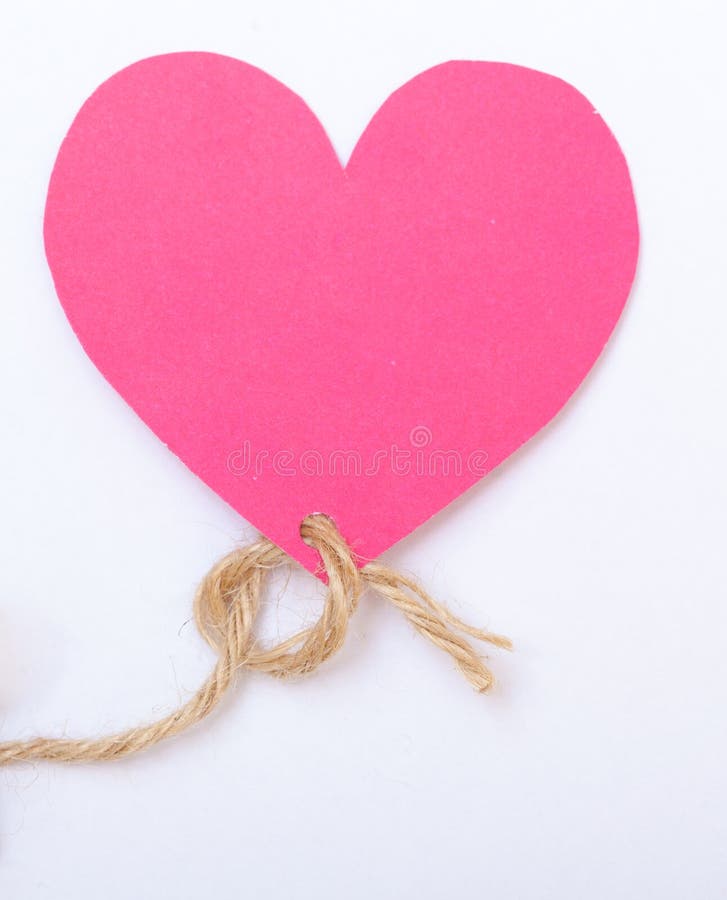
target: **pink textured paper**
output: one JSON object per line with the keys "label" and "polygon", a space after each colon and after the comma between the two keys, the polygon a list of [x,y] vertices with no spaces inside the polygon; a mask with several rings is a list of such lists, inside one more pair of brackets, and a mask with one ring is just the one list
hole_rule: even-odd
{"label": "pink textured paper", "polygon": [[636,211],[626,163],[614,138],[592,105],[568,83],[533,70],[501,63],[451,62],[424,72],[395,92],[375,114],[344,169],[319,122],[300,98],[267,74],[240,61],[208,53],[179,53],[146,59],[111,77],[84,104],[62,146],[51,179],[44,222],[47,255],[61,302],[82,344],[101,372],[174,453],[244,517],[311,570],[317,557],[299,538],[299,523],[310,512],[327,512],[363,558],[373,558],[426,520],[508,456],[556,414],[591,368],[617,321],[634,277],[638,243]]}

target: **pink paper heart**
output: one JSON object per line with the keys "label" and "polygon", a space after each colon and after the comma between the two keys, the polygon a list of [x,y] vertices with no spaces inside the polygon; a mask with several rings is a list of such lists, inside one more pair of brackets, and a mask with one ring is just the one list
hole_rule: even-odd
{"label": "pink paper heart", "polygon": [[300,541],[299,523],[310,512],[328,512],[363,558],[374,558],[459,495],[526,441],[555,415],[589,371],[617,321],[633,280],[638,248],[637,218],[627,166],[616,141],[590,103],[566,82],[532,70],[501,63],[453,62],[425,71],[393,94],[371,120],[344,170],[319,122],[301,99],[262,71],[230,58],[204,53],[178,53],[140,61],[106,81],[83,106],[61,147],[50,183],[45,220],[46,251],[60,299],[84,347],[101,372],[163,441],[216,492],[303,565],[314,570],[317,556]]}

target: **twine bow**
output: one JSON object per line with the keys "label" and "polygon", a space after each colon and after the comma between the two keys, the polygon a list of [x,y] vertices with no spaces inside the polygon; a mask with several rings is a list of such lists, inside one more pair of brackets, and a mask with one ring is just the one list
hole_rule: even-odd
{"label": "twine bow", "polygon": [[154,722],[99,739],[38,738],[0,743],[0,766],[18,761],[43,760],[74,762],[118,759],[139,752],[181,732],[206,717],[220,701],[241,668],[264,671],[282,679],[311,673],[342,646],[351,616],[365,587],[370,587],[394,604],[421,634],[450,655],[461,672],[478,691],[485,692],[495,683],[491,672],[463,634],[508,650],[512,645],[507,638],[466,625],[435,600],[416,582],[378,563],[370,563],[360,569],[351,550],[329,517],[319,514],[307,517],[300,528],[302,538],[319,552],[328,580],[323,612],[316,623],[270,648],[260,647],[253,632],[267,574],[275,568],[291,562],[282,550],[265,538],[225,555],[208,573],[198,588],[193,609],[198,630],[219,656],[212,673],[192,697],[178,709]]}

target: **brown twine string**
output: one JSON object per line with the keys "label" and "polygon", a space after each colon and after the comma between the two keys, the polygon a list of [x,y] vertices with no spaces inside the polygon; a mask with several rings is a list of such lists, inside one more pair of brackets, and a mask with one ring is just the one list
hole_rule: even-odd
{"label": "brown twine string", "polygon": [[258,646],[253,630],[260,603],[265,578],[271,569],[290,563],[290,557],[265,537],[222,558],[204,578],[195,596],[194,615],[199,631],[219,656],[211,675],[189,700],[173,712],[151,723],[98,739],[37,738],[0,743],[0,765],[33,760],[68,762],[111,760],[137,753],[181,732],[206,717],[220,701],[241,668],[262,671],[284,678],[311,673],[342,646],[351,616],[365,587],[369,586],[396,606],[420,633],[451,656],[465,677],[478,691],[485,692],[495,683],[490,671],[462,633],[508,650],[512,645],[507,638],[467,626],[425,592],[416,582],[376,562],[359,569],[353,554],[332,521],[323,514],[308,516],[301,526],[302,538],[319,552],[329,581],[322,614],[316,623],[267,650]]}

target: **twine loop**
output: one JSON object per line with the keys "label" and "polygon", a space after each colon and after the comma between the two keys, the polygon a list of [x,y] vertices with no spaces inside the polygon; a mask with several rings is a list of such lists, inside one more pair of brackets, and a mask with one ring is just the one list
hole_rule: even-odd
{"label": "twine loop", "polygon": [[269,673],[280,678],[305,675],[313,671],[340,648],[344,641],[350,618],[356,607],[363,588],[363,579],[352,553],[329,518],[322,515],[306,517],[301,527],[302,539],[319,552],[328,580],[322,614],[313,625],[269,648],[261,648],[253,633],[253,626],[258,614],[266,576],[273,569],[290,563],[289,557],[272,542],[264,538],[247,547],[235,550],[223,557],[207,574],[197,591],[194,607],[196,624],[201,634],[221,658],[226,658],[231,669],[244,667]]}
{"label": "twine loop", "polygon": [[291,562],[288,555],[265,537],[225,555],[207,574],[198,588],[194,604],[195,621],[201,634],[217,654],[217,661],[210,676],[191,698],[178,709],[154,722],[99,739],[38,738],[0,743],[0,765],[26,760],[45,760],[73,762],[117,759],[150,747],[182,731],[207,716],[221,700],[241,668],[262,671],[283,679],[310,673],[342,647],[351,616],[365,588],[370,588],[396,606],[422,635],[450,655],[461,672],[478,691],[485,692],[495,683],[492,673],[464,635],[510,650],[509,639],[465,624],[435,600],[415,581],[377,562],[359,568],[354,555],[330,518],[318,513],[307,517],[301,525],[301,537],[319,553],[328,581],[322,614],[315,623],[270,648],[262,646],[253,633],[268,572]]}

